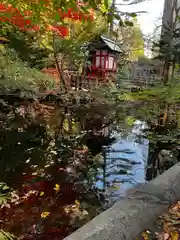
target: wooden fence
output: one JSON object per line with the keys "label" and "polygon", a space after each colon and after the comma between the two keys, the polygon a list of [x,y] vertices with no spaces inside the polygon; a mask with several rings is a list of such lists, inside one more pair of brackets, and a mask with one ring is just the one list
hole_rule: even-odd
{"label": "wooden fence", "polygon": [[112,77],[106,78],[100,78],[95,76],[91,77],[89,76],[85,76],[78,72],[64,72],[63,74],[67,89],[68,88],[70,88],[76,90],[81,89],[86,90],[95,88],[99,86],[107,86],[111,80],[113,81],[113,79],[110,78]]}
{"label": "wooden fence", "polygon": [[[92,77],[88,76],[84,76],[82,73],[74,71],[64,71],[63,73],[63,77],[67,88],[70,89],[78,90],[81,89],[86,90],[94,88],[100,86],[104,85],[108,85],[109,81],[109,79],[101,78],[94,76]],[[42,72],[49,75],[54,76],[56,84],[57,85],[59,86],[60,82],[60,77],[58,73],[55,68],[51,68],[53,69],[43,69]]]}
{"label": "wooden fence", "polygon": [[[78,90],[79,89],[83,89],[85,90],[92,89],[99,86],[107,86],[109,83],[110,79],[106,79],[100,78],[90,77],[84,76],[81,74],[77,72],[67,72],[63,73],[66,85],[67,88],[70,89]],[[123,87],[128,88],[137,88],[139,87],[143,88],[155,86],[161,83],[161,79],[156,76],[156,77],[153,76],[145,79],[142,77],[132,77],[131,79],[125,78],[121,78],[120,80],[121,82]]]}
{"label": "wooden fence", "polygon": [[161,78],[159,77],[153,77],[155,76],[144,79],[143,77],[132,77],[131,79],[124,77],[118,77],[118,82],[121,87],[126,88],[144,88],[156,86],[160,84],[161,84]]}
{"label": "wooden fence", "polygon": [[[128,89],[141,87],[142,88],[154,86],[160,83],[161,81],[160,77],[156,75],[149,76],[148,78],[145,78],[141,76],[131,76],[131,78],[125,77],[123,77],[117,74],[116,79],[109,77],[108,79],[103,78],[99,78],[95,76],[92,77],[83,75],[82,73],[74,71],[64,71],[63,74],[64,79],[67,89],[80,90],[80,89],[85,90],[87,90],[95,88],[99,86],[107,86],[111,80],[114,82],[120,83],[120,86]],[[43,72],[52,76],[54,76],[56,83],[58,87],[60,83],[60,78],[56,70],[57,69],[44,69]]]}

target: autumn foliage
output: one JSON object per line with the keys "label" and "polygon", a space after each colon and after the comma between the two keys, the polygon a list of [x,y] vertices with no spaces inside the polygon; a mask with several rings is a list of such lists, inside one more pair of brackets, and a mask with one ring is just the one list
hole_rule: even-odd
{"label": "autumn foliage", "polygon": [[[18,9],[19,8],[15,8],[10,4],[8,4],[0,3],[0,21],[3,22],[7,22],[19,28],[20,30],[25,31],[38,31],[41,29],[39,25],[38,24],[34,24],[32,20],[33,16],[33,12],[28,10],[23,12]],[[63,23],[61,24],[53,24],[53,25],[45,23],[44,27],[46,27],[46,30],[51,31],[55,33],[61,37],[67,37],[69,34],[69,29],[67,24],[64,24],[64,20],[68,19],[74,21],[81,21],[79,22],[86,21],[93,21],[93,13],[87,14],[83,13],[79,6],[78,9],[80,10],[75,10],[69,7],[67,11],[63,11],[60,9],[55,10],[53,14],[56,19],[58,17],[59,22]],[[48,6],[49,5],[48,1],[46,1],[46,5]]]}

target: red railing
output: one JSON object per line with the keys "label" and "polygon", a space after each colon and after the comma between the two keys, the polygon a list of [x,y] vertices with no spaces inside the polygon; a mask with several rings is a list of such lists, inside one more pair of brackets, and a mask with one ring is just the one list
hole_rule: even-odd
{"label": "red railing", "polygon": [[[76,71],[64,71],[63,74],[64,80],[67,88],[76,89],[74,90],[83,89],[90,89],[94,87],[97,87],[98,85],[107,84],[108,80],[104,78],[100,78],[94,75],[90,76],[83,76],[85,75],[81,73]],[[54,76],[56,85],[60,85],[60,77],[56,69],[54,68],[49,68],[47,69],[42,69],[42,72],[49,75]]]}

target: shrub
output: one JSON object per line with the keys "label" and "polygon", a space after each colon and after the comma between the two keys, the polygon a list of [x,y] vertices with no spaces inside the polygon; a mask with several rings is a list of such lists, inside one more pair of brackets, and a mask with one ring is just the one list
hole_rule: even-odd
{"label": "shrub", "polygon": [[27,90],[38,91],[39,87],[42,85],[46,87],[51,89],[55,87],[54,86],[55,82],[53,78],[42,73],[36,69],[30,68],[26,66],[26,64],[21,61],[12,50],[8,50],[4,48],[0,48],[0,88],[1,92],[5,93],[6,92],[11,92],[18,89],[19,90]]}

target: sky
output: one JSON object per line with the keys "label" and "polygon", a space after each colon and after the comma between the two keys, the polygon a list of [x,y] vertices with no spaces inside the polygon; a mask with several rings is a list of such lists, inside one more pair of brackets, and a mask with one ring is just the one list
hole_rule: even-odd
{"label": "sky", "polygon": [[[140,25],[142,32],[146,35],[152,35],[156,27],[161,25],[161,21],[164,4],[164,0],[145,0],[145,2],[139,4],[128,6],[116,6],[122,11],[132,12],[141,11],[146,11],[146,13],[144,13],[138,16],[138,21]],[[122,3],[122,0],[116,0],[116,4],[121,3]]]}

